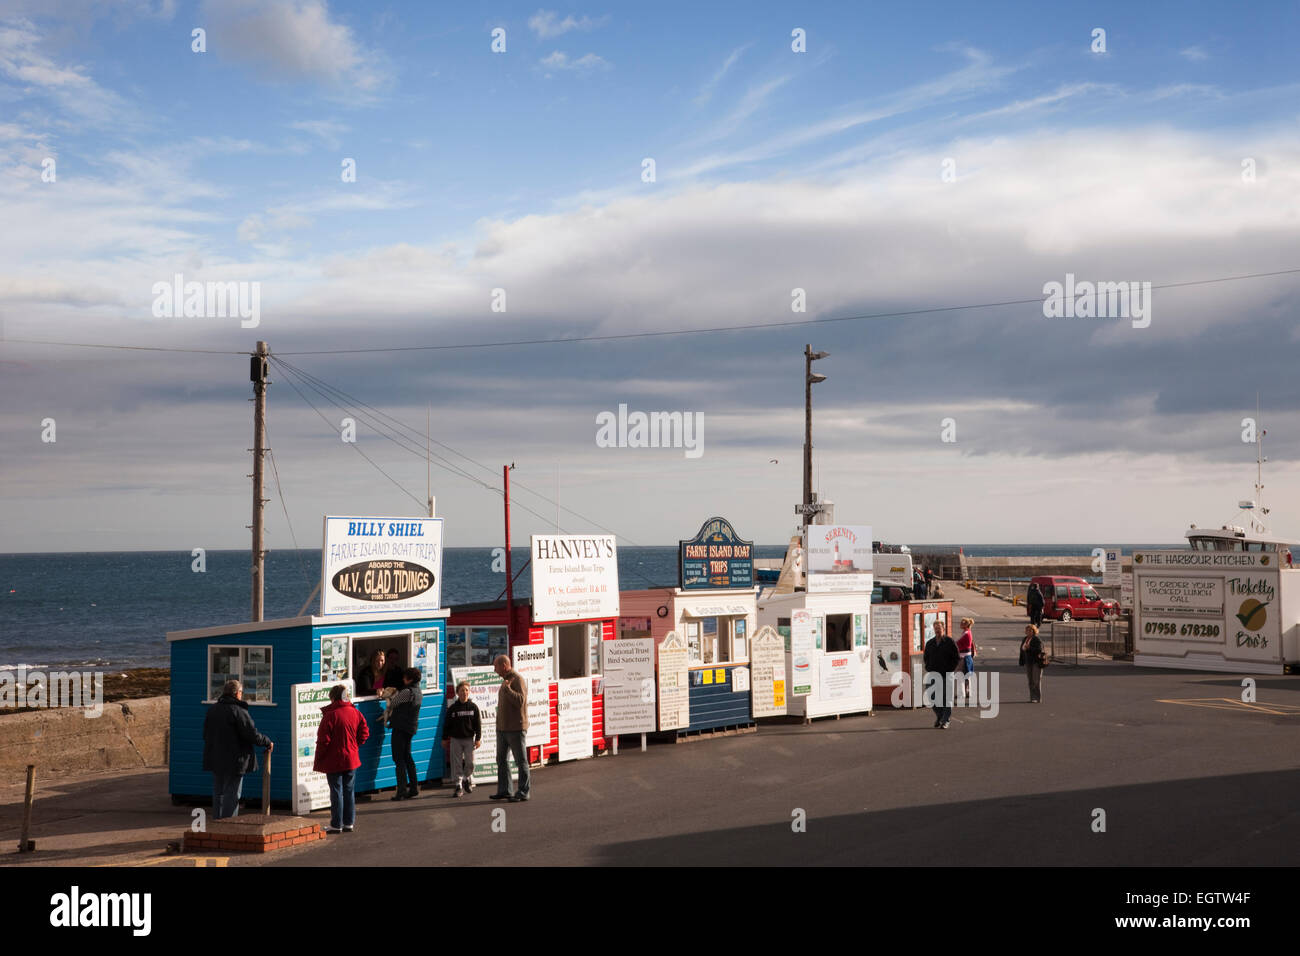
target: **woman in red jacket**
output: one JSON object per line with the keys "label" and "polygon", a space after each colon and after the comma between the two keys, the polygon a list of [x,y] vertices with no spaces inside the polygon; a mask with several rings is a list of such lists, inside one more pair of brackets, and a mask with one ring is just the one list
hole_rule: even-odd
{"label": "woman in red jacket", "polygon": [[330,689],[331,703],[323,708],[313,767],[315,771],[326,774],[330,789],[331,819],[325,833],[353,832],[355,824],[355,771],[360,765],[359,748],[369,737],[367,721],[348,699],[345,685],[339,684]]}

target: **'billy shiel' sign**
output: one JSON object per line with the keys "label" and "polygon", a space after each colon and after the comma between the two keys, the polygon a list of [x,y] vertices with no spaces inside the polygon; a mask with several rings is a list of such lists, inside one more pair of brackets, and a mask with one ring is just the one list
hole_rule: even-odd
{"label": "'billy shiel' sign", "polygon": [[325,517],[322,562],[321,615],[432,611],[440,608],[442,548],[442,518]]}

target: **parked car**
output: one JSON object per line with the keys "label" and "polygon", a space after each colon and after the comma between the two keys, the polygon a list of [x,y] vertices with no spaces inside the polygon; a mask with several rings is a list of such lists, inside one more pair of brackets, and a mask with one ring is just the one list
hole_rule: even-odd
{"label": "parked car", "polygon": [[874,583],[871,601],[872,604],[901,602],[913,600],[913,589],[886,583]]}
{"label": "parked car", "polygon": [[1044,618],[1064,621],[1077,620],[1102,620],[1119,614],[1118,602],[1100,597],[1091,584],[1081,577],[1054,576],[1039,576],[1031,578],[1032,582],[1037,583],[1044,596]]}

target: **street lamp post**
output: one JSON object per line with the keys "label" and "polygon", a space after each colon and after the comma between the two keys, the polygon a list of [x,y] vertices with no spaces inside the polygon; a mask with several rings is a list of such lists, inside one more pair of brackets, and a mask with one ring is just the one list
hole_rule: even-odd
{"label": "street lamp post", "polygon": [[805,428],[802,525],[806,529],[812,517],[812,443],[811,430],[812,425],[811,406],[811,385],[827,380],[826,375],[811,372],[811,362],[827,357],[829,353],[825,351],[813,352],[809,343],[805,345]]}

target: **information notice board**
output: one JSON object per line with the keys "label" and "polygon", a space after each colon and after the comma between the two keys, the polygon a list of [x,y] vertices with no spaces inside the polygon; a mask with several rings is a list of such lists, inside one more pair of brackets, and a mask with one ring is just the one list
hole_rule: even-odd
{"label": "information notice board", "polygon": [[751,643],[752,714],[754,718],[783,715],[787,713],[784,640],[771,626],[764,626],[758,632]]}
{"label": "information notice board", "polygon": [[564,761],[592,757],[594,752],[592,713],[592,679],[587,676],[557,681],[557,691],[558,761]]}
{"label": "information notice board", "polygon": [[654,656],[654,638],[634,638],[600,642],[604,679],[604,728],[606,736],[655,732],[656,727],[656,706]]}
{"label": "information notice board", "polygon": [[658,646],[659,727],[661,731],[685,728],[689,726],[689,676],[687,650],[684,640],[676,631],[670,631]]}

